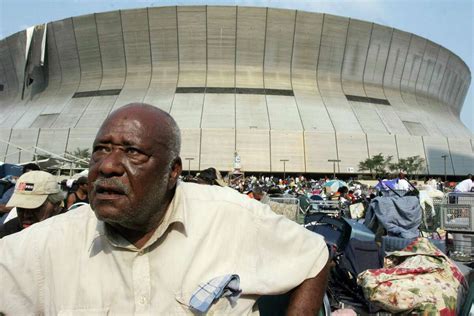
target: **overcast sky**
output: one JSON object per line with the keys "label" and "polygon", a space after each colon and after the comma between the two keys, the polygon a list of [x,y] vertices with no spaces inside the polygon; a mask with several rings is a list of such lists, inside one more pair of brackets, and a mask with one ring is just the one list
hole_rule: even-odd
{"label": "overcast sky", "polygon": [[[166,0],[72,0],[65,1],[57,0],[0,0],[0,39],[33,25],[84,14],[130,8],[175,5],[223,5],[264,6],[294,9],[333,14],[350,17],[377,23],[413,33],[439,44],[458,55],[469,67],[472,73],[474,66],[473,40],[474,34],[474,0],[302,0],[248,0],[234,1]],[[461,114],[461,121],[474,133],[474,96],[472,83]]]}

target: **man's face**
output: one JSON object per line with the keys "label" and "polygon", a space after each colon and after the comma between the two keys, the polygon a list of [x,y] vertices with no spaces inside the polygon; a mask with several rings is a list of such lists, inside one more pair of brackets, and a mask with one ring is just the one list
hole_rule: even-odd
{"label": "man's face", "polygon": [[17,207],[18,218],[23,229],[28,227],[34,224],[44,220],[50,217],[58,214],[60,210],[59,204],[54,204],[46,200],[40,207],[33,209],[29,209]]}
{"label": "man's face", "polygon": [[108,118],[99,131],[94,143],[88,178],[89,182],[89,197],[91,205],[97,217],[115,227],[121,227],[133,230],[147,231],[154,227],[161,219],[164,213],[163,205],[173,190],[176,182],[175,177],[170,182],[171,167],[168,149],[156,118],[145,114],[125,110],[114,114]]}
{"label": "man's face", "polygon": [[81,184],[79,187],[82,192],[87,193],[88,191],[88,185],[86,182],[85,184]]}

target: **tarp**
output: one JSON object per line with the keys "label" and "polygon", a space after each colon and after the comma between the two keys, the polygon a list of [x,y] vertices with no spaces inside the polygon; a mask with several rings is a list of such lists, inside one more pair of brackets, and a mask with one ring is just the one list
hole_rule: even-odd
{"label": "tarp", "polygon": [[0,179],[5,177],[9,175],[18,176],[18,177],[22,174],[23,168],[22,166],[8,163],[3,163],[5,164],[0,165]]}
{"label": "tarp", "polygon": [[375,188],[379,190],[389,190],[389,188],[394,189],[396,188],[396,185],[398,181],[398,178],[396,178],[397,179],[379,181],[377,185],[375,185]]}
{"label": "tarp", "polygon": [[401,197],[395,196],[385,196],[381,197],[378,197],[371,201],[371,202],[366,213],[365,225],[375,232],[377,229],[379,223],[383,226],[389,235],[405,238],[414,238],[419,236],[419,232],[418,227],[420,226],[422,218],[422,213],[419,199],[415,196],[405,196]]}
{"label": "tarp", "polygon": [[41,24],[28,28],[26,31],[25,56],[25,63],[22,92],[22,98],[24,97],[25,89],[35,82],[40,85],[44,83],[44,69],[46,46],[47,24]]}

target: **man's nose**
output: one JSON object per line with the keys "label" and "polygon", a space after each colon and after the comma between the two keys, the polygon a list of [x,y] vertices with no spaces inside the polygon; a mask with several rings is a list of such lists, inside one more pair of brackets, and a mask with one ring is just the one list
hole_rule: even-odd
{"label": "man's nose", "polygon": [[123,165],[125,156],[124,151],[118,148],[113,148],[101,161],[99,167],[99,173],[106,176],[121,176],[124,172],[124,167]]}

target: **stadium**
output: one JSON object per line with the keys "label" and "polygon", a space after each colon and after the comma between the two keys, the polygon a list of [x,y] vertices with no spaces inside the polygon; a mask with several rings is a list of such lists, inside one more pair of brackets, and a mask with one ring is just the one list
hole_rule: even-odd
{"label": "stadium", "polygon": [[236,152],[241,159],[242,170],[248,172],[332,173],[359,174],[358,162],[379,153],[397,159],[418,155],[425,159],[425,174],[462,176],[472,171],[474,135],[464,126],[459,117],[471,80],[470,70],[462,60],[446,48],[414,34],[369,22],[326,14],[268,8],[225,6],[174,6],[123,10],[73,17],[33,27],[0,40],[0,161],[15,163],[34,160],[35,153],[48,153],[61,156],[76,149],[90,148],[99,126],[111,111],[130,102],[146,102],[169,112],[177,121],[182,133],[182,156],[184,169],[199,170],[210,167],[225,171],[233,169]]}

